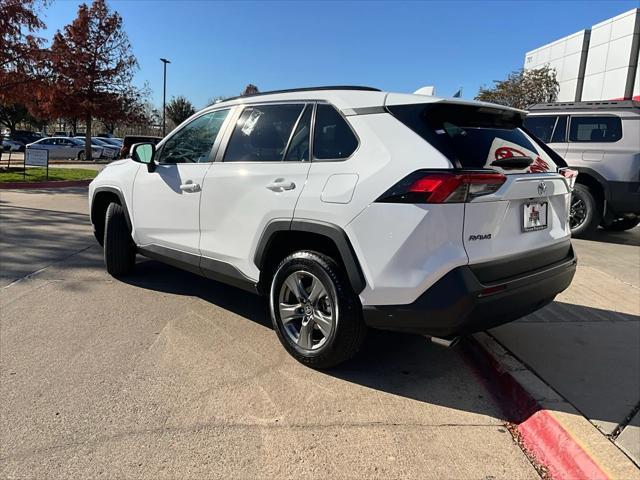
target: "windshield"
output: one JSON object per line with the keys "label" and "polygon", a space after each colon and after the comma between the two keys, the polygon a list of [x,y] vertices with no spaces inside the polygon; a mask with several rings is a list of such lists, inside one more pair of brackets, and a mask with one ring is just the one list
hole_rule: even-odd
{"label": "windshield", "polygon": [[389,111],[399,120],[444,154],[457,168],[476,169],[490,168],[508,173],[536,173],[557,171],[557,157],[555,162],[542,146],[522,129],[522,119],[519,113],[511,110],[481,106],[439,103],[392,106],[388,107]]}

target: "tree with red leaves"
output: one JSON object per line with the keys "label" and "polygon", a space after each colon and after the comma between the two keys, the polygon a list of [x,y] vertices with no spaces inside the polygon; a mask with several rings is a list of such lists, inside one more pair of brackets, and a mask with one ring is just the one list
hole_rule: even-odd
{"label": "tree with red leaves", "polygon": [[14,130],[19,122],[31,119],[30,111],[35,105],[35,99],[41,90],[42,73],[47,52],[42,48],[43,41],[40,37],[36,36],[36,32],[45,26],[38,14],[38,9],[47,2],[36,0],[0,0],[0,124],[7,126],[10,130]]}
{"label": "tree with red leaves", "polygon": [[36,0],[0,0],[0,99],[5,101],[16,100],[16,87],[28,82],[34,78],[36,66],[42,55],[42,47],[43,40],[35,35],[36,31],[44,28],[44,24],[37,14],[37,6],[42,3]]}
{"label": "tree with red leaves", "polygon": [[80,5],[76,19],[61,32],[55,33],[50,53],[52,76],[54,86],[50,102],[50,110],[52,114],[62,117],[84,119],[86,126],[86,135],[85,158],[91,160],[91,133],[93,119],[97,117],[112,117],[122,111],[120,99],[131,91],[131,83],[137,62],[131,51],[131,46],[123,26],[122,17],[116,12],[110,12],[105,0],[94,0],[90,7],[85,4]]}

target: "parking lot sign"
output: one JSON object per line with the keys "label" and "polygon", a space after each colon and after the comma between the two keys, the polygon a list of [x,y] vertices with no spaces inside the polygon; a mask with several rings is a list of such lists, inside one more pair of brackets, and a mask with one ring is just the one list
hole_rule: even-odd
{"label": "parking lot sign", "polygon": [[24,164],[23,178],[26,177],[26,170],[27,166],[46,167],[46,177],[48,180],[48,169],[49,161],[48,150],[29,147],[25,149]]}

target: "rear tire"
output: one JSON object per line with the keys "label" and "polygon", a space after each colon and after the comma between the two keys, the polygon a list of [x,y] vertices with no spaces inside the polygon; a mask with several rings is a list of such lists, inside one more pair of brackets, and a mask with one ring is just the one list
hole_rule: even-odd
{"label": "rear tire", "polygon": [[[307,251],[299,251],[288,256],[280,263],[272,280],[270,294],[270,308],[273,325],[280,341],[289,354],[302,364],[315,369],[325,369],[333,367],[353,357],[361,347],[366,333],[360,302],[351,287],[343,270],[332,258],[317,252]],[[304,338],[302,332],[309,332]]]}
{"label": "rear tire", "polygon": [[620,218],[614,219],[611,223],[602,225],[605,230],[612,231],[624,231],[629,230],[637,226],[640,222],[640,215],[631,214],[627,214]]}
{"label": "rear tire", "polygon": [[80,151],[77,156],[77,160],[80,161],[84,161],[85,159],[85,153],[84,151]]}
{"label": "rear tire", "polygon": [[127,223],[124,210],[122,206],[116,203],[110,203],[107,209],[105,217],[104,238],[104,256],[107,272],[114,277],[124,276],[132,271],[135,264],[135,259],[136,249],[131,237]]}
{"label": "rear tire", "polygon": [[580,184],[576,184],[572,193],[570,212],[570,223],[572,236],[577,237],[585,236],[595,231],[600,224],[602,219],[602,210],[592,192],[586,185]]}

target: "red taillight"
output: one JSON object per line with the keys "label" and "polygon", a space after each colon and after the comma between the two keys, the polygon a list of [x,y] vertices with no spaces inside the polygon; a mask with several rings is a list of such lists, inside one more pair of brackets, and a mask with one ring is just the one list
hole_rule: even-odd
{"label": "red taillight", "polygon": [[417,171],[400,181],[379,198],[378,202],[407,203],[453,203],[466,202],[476,197],[492,193],[499,189],[506,179],[505,175],[500,173],[470,172],[463,173],[459,172],[454,173],[444,172]]}
{"label": "red taillight", "polygon": [[564,167],[566,168],[562,168],[558,169],[558,171],[567,181],[570,189],[573,190],[574,187],[576,182],[577,178],[579,172],[576,170],[570,169],[572,168]]}
{"label": "red taillight", "polygon": [[447,199],[459,189],[462,184],[461,177],[447,174],[433,174],[418,179],[413,182],[409,188],[409,191],[415,193],[421,193],[425,195],[425,199],[430,203],[442,203],[447,201]]}

